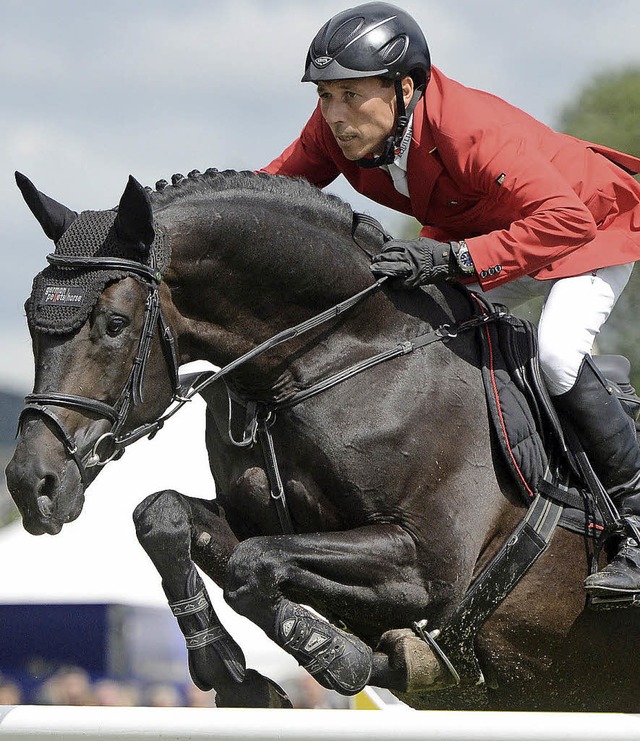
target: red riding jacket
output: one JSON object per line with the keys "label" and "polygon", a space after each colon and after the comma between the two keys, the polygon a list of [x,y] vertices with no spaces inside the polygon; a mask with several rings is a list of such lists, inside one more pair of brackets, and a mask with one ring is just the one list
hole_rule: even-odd
{"label": "red riding jacket", "polygon": [[413,216],[424,225],[420,235],[443,241],[465,239],[485,291],[526,274],[539,279],[567,277],[603,267],[640,260],[640,184],[627,172],[640,173],[640,159],[557,132],[493,95],[463,86],[434,69],[426,93],[414,112],[412,141],[409,150],[407,176],[410,199],[397,192],[388,173],[381,168],[364,169],[344,157],[317,107],[298,139],[263,170],[270,173],[303,178],[322,188],[342,173],[357,191],[384,205]]}

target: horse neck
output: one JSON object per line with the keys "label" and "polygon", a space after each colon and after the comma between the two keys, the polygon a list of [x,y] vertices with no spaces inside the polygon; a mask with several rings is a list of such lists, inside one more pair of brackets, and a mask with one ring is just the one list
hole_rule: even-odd
{"label": "horse neck", "polygon": [[[205,359],[217,365],[224,365],[272,336],[361,291],[372,282],[366,254],[353,243],[349,226],[345,218],[331,220],[321,210],[293,205],[284,199],[262,195],[239,205],[236,198],[221,194],[213,202],[208,198],[170,205],[156,217],[168,230],[172,248],[172,262],[165,279],[172,290],[173,302],[182,319],[179,343],[183,360]],[[258,360],[252,369],[256,374],[272,378],[283,358],[277,353],[270,353],[266,358]],[[286,354],[296,353],[296,343],[287,343]]]}

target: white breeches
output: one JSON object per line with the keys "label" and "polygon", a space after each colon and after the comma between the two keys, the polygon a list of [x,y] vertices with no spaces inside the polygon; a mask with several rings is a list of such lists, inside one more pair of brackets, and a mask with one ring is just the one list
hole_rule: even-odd
{"label": "white breeches", "polygon": [[[535,280],[528,275],[483,293],[491,302],[505,305],[511,310],[534,298],[543,296],[544,303],[538,326],[540,366],[551,395],[559,395],[571,389],[575,383],[584,356],[590,354],[597,335],[609,316],[631,275],[634,263],[608,267],[582,275],[554,280]],[[482,293],[478,283],[467,286],[471,290]]]}

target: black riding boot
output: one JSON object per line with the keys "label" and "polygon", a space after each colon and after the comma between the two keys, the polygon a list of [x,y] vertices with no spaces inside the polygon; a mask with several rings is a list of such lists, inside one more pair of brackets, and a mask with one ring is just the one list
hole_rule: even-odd
{"label": "black riding boot", "polygon": [[618,508],[629,535],[621,539],[616,554],[608,565],[599,572],[591,575],[585,581],[585,589],[592,594],[614,594],[640,592],[640,545],[636,536],[640,528],[640,447],[637,441],[634,424],[616,396],[608,391],[602,378],[590,357],[585,356],[575,384],[569,391],[552,399],[561,418],[572,426],[596,473]]}

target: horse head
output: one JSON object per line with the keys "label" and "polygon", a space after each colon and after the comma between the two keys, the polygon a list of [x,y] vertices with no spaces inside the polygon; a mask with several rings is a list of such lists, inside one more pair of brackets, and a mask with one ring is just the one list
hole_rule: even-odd
{"label": "horse head", "polygon": [[28,396],[20,419],[18,444],[6,471],[8,486],[30,534],[58,533],[64,524],[77,518],[83,508],[85,488],[95,479],[102,465],[120,453],[117,437],[159,416],[172,400],[177,376],[177,361],[172,350],[171,331],[163,310],[171,302],[160,273],[169,265],[168,247],[162,229],[156,229],[147,192],[131,177],[116,210],[77,213],[39,192],[27,178],[16,172],[16,179],[25,201],[57,249],[48,258],[49,266],[36,276],[31,294],[25,305],[31,337],[36,370],[33,393]]}
{"label": "horse head", "polygon": [[[358,247],[352,242],[356,226],[349,206],[321,194],[309,184],[271,176],[213,170],[173,179],[175,187],[164,187],[151,194],[131,177],[115,210],[74,212],[40,192],[20,173],[15,176],[26,202],[55,247],[47,268],[36,276],[26,308],[36,367],[35,384],[22,413],[16,452],[7,469],[7,482],[29,532],[54,534],[81,513],[85,490],[105,463],[119,455],[125,445],[149,433],[178,392],[178,364],[200,359],[223,367],[267,340],[373,284],[367,255],[381,244],[380,230],[365,225],[358,228]],[[248,388],[260,398],[281,398],[321,371],[324,353],[313,333],[291,337],[285,350],[275,346],[228,376],[237,388]],[[367,318],[357,314],[349,321],[367,323]]]}

